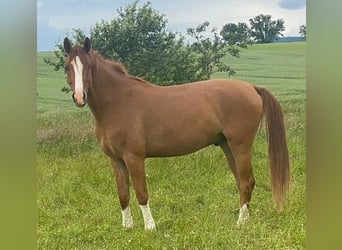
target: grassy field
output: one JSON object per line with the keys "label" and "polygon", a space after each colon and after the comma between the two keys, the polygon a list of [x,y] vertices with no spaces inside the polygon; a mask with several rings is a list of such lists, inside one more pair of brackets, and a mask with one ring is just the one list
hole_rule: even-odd
{"label": "grassy field", "polygon": [[[151,209],[158,229],[153,232],[144,231],[141,213],[131,187],[131,204],[135,225],[133,229],[122,229],[120,208],[113,176],[109,166],[109,161],[99,147],[94,135],[94,120],[88,108],[80,109],[74,107],[70,95],[60,91],[66,84],[65,76],[61,73],[57,73],[43,62],[43,57],[52,57],[52,53],[38,53],[37,80],[37,196],[38,218],[37,237],[39,249],[306,249],[306,193],[305,189],[306,155],[305,133],[306,121],[306,100],[305,43],[285,43],[283,44],[255,45],[241,52],[240,59],[227,58],[228,62],[238,73],[233,77],[266,87],[273,92],[283,107],[290,153],[292,185],[284,212],[278,212],[274,207],[271,197],[265,132],[262,128],[256,138],[253,149],[253,163],[256,182],[251,205],[250,218],[247,224],[242,227],[236,227],[239,205],[239,197],[234,178],[227,166],[223,154],[219,148],[212,146],[190,155],[182,157],[146,159],[146,167]],[[226,77],[219,72],[212,77]]]}

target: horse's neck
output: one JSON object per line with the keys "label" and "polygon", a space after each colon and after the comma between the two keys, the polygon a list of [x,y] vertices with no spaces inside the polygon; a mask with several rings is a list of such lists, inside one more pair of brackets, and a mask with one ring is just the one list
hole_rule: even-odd
{"label": "horse's neck", "polygon": [[93,80],[92,85],[89,90],[88,104],[98,123],[102,120],[107,116],[108,112],[113,112],[115,107],[115,103],[120,103],[122,98],[122,94],[123,90],[129,86],[123,82],[126,76],[115,72],[108,67],[101,67],[93,72],[92,73]]}

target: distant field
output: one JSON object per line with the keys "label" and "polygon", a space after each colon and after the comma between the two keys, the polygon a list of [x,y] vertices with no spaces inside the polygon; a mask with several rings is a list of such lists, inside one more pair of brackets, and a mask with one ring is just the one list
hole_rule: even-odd
{"label": "distant field", "polygon": [[[282,104],[284,110],[291,164],[292,188],[284,211],[279,212],[274,208],[271,197],[269,175],[267,164],[267,147],[264,127],[258,134],[253,147],[253,166],[256,183],[251,203],[250,220],[242,227],[236,227],[239,205],[239,196],[234,179],[219,148],[212,146],[185,157],[146,159],[147,178],[150,197],[150,204],[158,229],[154,232],[144,232],[142,216],[131,187],[131,204],[135,225],[134,229],[124,230],[121,226],[121,214],[115,185],[108,159],[100,149],[94,134],[94,120],[88,108],[80,109],[75,107],[71,100],[71,95],[61,91],[66,82],[63,72],[57,73],[43,62],[43,57],[54,57],[52,52],[38,52],[37,81],[37,167],[38,249],[306,249],[306,243],[306,146],[305,142],[306,112],[306,99],[305,42],[261,45],[254,45],[241,52],[239,59],[228,57],[227,61],[237,73],[234,77],[268,88]],[[216,73],[212,78],[227,77],[221,73]]]}

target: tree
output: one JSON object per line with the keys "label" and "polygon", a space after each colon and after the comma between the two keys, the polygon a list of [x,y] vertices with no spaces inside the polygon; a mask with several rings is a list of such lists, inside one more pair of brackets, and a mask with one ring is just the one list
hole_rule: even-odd
{"label": "tree", "polygon": [[[108,23],[103,21],[92,28],[91,33],[93,47],[106,57],[115,59],[124,64],[132,75],[136,75],[159,85],[183,83],[189,81],[194,80],[194,68],[193,63],[194,59],[189,50],[184,45],[184,37],[178,37],[173,33],[166,29],[167,20],[159,13],[153,9],[149,1],[141,7],[138,6],[138,1],[136,1],[118,10],[118,17]],[[183,68],[178,66],[183,64]]]}
{"label": "tree", "polygon": [[198,26],[197,28],[187,28],[187,34],[194,38],[195,42],[191,44],[191,47],[197,55],[197,65],[198,69],[197,74],[197,78],[200,80],[210,79],[211,75],[216,72],[227,72],[229,76],[235,73],[230,67],[221,60],[228,54],[233,56],[238,57],[239,53],[239,50],[231,46],[227,46],[222,39],[217,33],[215,28],[210,31],[213,33],[213,38],[205,37],[204,33],[209,25],[209,22],[206,21]]}
{"label": "tree", "polygon": [[269,43],[273,41],[279,37],[284,35],[281,32],[285,30],[284,23],[283,19],[272,20],[272,16],[270,15],[265,15],[261,14],[251,19],[249,19],[249,20],[251,28],[251,37],[253,37],[257,43]]}
{"label": "tree", "polygon": [[252,43],[250,36],[249,28],[246,23],[243,23],[239,22],[238,24],[230,23],[226,23],[228,24],[224,25],[220,33],[220,36],[221,34],[223,40],[230,46],[238,46],[243,48],[247,48],[247,45]]}
{"label": "tree", "polygon": [[175,35],[170,32],[165,31],[166,22],[162,16],[151,8],[151,4],[147,3],[141,7],[138,6],[138,2],[136,1],[131,4],[118,10],[118,17],[114,19],[109,23],[102,21],[101,25],[96,24],[92,29],[91,34],[93,46],[102,54],[107,57],[121,61],[129,70],[131,74],[147,77],[151,80],[152,75],[148,68],[159,67],[161,64],[159,55],[165,53],[164,49],[168,47],[172,44]]}
{"label": "tree", "polygon": [[300,33],[301,37],[303,37],[304,40],[306,40],[306,25],[301,25],[299,31],[299,35]]}

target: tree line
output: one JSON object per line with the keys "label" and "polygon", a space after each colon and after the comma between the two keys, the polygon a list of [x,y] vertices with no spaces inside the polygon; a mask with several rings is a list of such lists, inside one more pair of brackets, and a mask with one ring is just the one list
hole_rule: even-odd
{"label": "tree line", "polygon": [[[150,1],[140,7],[137,1],[117,10],[118,16],[109,22],[103,21],[97,23],[91,28],[90,35],[93,48],[107,58],[118,61],[125,65],[131,75],[139,76],[153,83],[160,85],[170,85],[209,79],[214,72],[226,72],[229,77],[236,72],[222,60],[225,56],[239,57],[240,49],[244,48],[253,43],[269,43],[281,36],[285,28],[283,19],[273,20],[271,16],[261,14],[249,20],[249,25],[245,23],[226,23],[219,32],[216,27],[209,29],[210,23],[206,21],[194,28],[187,28],[186,36],[194,42],[188,43],[184,35],[166,30],[167,21],[164,15],[153,9]],[[53,66],[56,71],[63,69],[66,56],[62,44],[57,43],[55,52],[56,60],[44,59],[46,63]],[[70,40],[75,44],[82,44],[86,34],[80,29],[73,29]]]}

